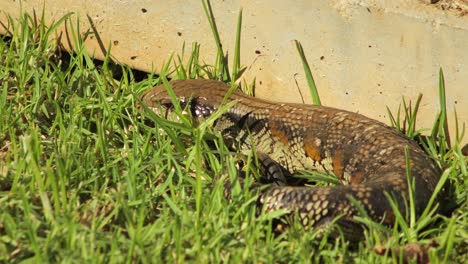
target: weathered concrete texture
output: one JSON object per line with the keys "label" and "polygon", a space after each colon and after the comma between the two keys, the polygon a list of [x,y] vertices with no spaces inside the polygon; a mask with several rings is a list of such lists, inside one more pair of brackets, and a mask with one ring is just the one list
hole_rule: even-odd
{"label": "weathered concrete texture", "polygon": [[[227,0],[211,2],[224,47],[232,58],[238,12],[243,8],[242,47],[242,63],[249,68],[244,77],[248,83],[255,77],[257,81],[257,96],[279,101],[298,102],[311,102],[302,67],[293,40],[301,41],[313,72],[323,104],[362,113],[388,123],[386,106],[396,111],[403,95],[406,99],[415,100],[420,92],[424,95],[420,113],[418,127],[430,127],[438,110],[438,73],[441,66],[445,72],[450,125],[454,134],[454,108],[461,122],[468,121],[468,28],[468,19],[463,6],[466,0],[444,0],[432,5],[425,0],[399,0],[391,1],[367,0],[291,1],[272,0],[268,1]],[[81,31],[97,31],[102,42],[101,48],[94,35],[89,35],[86,42],[90,52],[99,58],[103,57],[101,50],[112,44],[112,55],[119,61],[141,70],[158,70],[173,52],[180,52],[184,41],[189,48],[192,42],[200,42],[204,61],[213,63],[216,50],[211,31],[200,1],[186,1],[182,0],[164,1],[97,0],[91,1],[47,0],[45,6],[48,21],[55,20],[70,11],[81,15]],[[1,20],[5,21],[5,13],[18,18],[20,11],[20,1],[0,0]],[[31,0],[21,4],[24,11],[41,13],[43,1]]]}

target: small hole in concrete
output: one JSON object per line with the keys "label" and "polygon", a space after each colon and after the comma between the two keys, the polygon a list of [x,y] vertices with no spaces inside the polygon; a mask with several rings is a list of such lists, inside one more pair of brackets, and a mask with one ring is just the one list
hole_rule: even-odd
{"label": "small hole in concrete", "polygon": [[181,32],[177,32],[178,37],[179,36],[182,36],[182,33]]}
{"label": "small hole in concrete", "polygon": [[136,56],[131,56],[130,59],[132,60],[134,60],[138,57]]}
{"label": "small hole in concrete", "polygon": [[347,92],[344,93],[347,95],[349,95],[349,93]]}
{"label": "small hole in concrete", "polygon": [[261,51],[259,50],[255,50],[256,55],[257,54],[261,54]]}
{"label": "small hole in concrete", "polygon": [[146,8],[142,8],[141,10],[144,14],[145,12],[146,14],[147,10]]}
{"label": "small hole in concrete", "polygon": [[369,48],[372,48],[372,45],[368,45]]}
{"label": "small hole in concrete", "polygon": [[324,60],[324,58],[326,57],[322,56],[321,55],[320,60]]}
{"label": "small hole in concrete", "polygon": [[113,44],[116,46],[120,43],[118,42],[120,41],[116,40],[112,42],[114,43]]}

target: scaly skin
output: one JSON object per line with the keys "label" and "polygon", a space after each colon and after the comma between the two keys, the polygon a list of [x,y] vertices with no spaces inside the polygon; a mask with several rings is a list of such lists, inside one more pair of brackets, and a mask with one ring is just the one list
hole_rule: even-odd
{"label": "scaly skin", "polygon": [[[228,99],[224,100],[229,87],[221,82],[209,80],[184,80],[170,82],[171,86],[181,105],[190,110],[193,117],[203,119],[207,117],[224,103],[235,101],[235,105],[226,112],[215,124],[215,129],[221,132],[226,141],[240,143],[242,150],[249,151],[254,144],[265,170],[276,184],[260,195],[259,202],[266,210],[283,209],[299,216],[304,226],[317,226],[326,225],[337,216],[344,215],[342,219],[351,221],[357,211],[349,196],[359,201],[369,216],[374,220],[389,224],[394,224],[394,214],[385,193],[391,195],[398,205],[400,212],[405,213],[405,200],[408,195],[408,190],[405,155],[405,147],[408,147],[411,174],[415,182],[415,201],[416,213],[420,214],[427,205],[441,174],[440,170],[436,164],[417,144],[387,125],[359,114],[328,107],[298,104],[276,103],[252,97],[236,91]],[[282,186],[287,184],[287,177],[299,170],[321,171],[334,174],[344,185],[328,187]],[[172,112],[173,107],[169,96],[164,85],[159,85],[142,95],[142,102],[157,113],[161,115]],[[274,169],[277,164],[283,169]]]}

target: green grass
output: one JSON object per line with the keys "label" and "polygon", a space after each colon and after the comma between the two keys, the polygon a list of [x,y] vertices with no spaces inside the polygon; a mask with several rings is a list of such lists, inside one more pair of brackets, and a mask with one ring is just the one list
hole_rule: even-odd
{"label": "green grass", "polygon": [[[374,246],[379,245],[394,249],[409,242],[428,243],[434,239],[440,245],[428,251],[432,263],[462,263],[467,261],[467,240],[468,204],[466,199],[467,157],[462,156],[459,144],[463,129],[456,132],[451,145],[447,143],[446,114],[444,106],[423,146],[446,168],[444,175],[454,186],[455,199],[459,206],[450,217],[427,213],[419,218],[400,222],[393,228],[384,227],[363,217],[359,219],[368,226],[366,241],[351,245],[340,238],[331,241],[315,230],[305,231],[297,222],[279,236],[272,232],[271,221],[281,213],[274,212],[257,216],[255,205],[258,194],[249,188],[258,172],[255,168],[254,152],[246,157],[229,151],[218,134],[211,130],[212,119],[197,125],[187,118],[176,124],[136,108],[138,95],[158,83],[165,83],[167,79],[150,74],[144,81],[137,81],[130,69],[121,66],[118,80],[108,57],[102,64],[95,63],[85,51],[82,40],[77,35],[76,21],[68,20],[77,52],[72,54],[59,54],[55,43],[47,39],[61,21],[47,27],[25,14],[19,22],[11,21],[10,36],[0,39],[0,262],[98,262],[170,262],[234,262],[271,263],[275,262],[378,263],[400,263],[397,254],[387,253],[391,258],[381,257],[374,252]],[[199,64],[200,45],[194,43],[187,55],[184,47],[180,56],[173,56],[157,72],[177,78],[213,78],[235,83],[245,69],[240,64],[240,28],[242,17],[240,13],[237,27],[236,58],[230,71],[217,36],[218,58],[212,66]],[[403,118],[398,114],[393,115],[393,124],[418,139],[414,124],[417,107],[413,110],[405,101]],[[245,165],[246,180],[242,189],[238,182],[236,163],[241,160]],[[232,199],[224,198],[224,183],[227,178],[232,182]],[[217,32],[209,2],[205,2],[205,6],[215,37]],[[441,80],[441,92],[445,89]]]}

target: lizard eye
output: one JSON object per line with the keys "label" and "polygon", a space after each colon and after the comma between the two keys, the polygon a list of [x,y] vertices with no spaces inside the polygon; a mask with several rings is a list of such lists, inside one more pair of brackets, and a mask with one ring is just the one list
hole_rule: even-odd
{"label": "lizard eye", "polygon": [[164,99],[160,101],[161,106],[163,106],[165,108],[169,109],[173,108],[173,104],[170,99]]}

